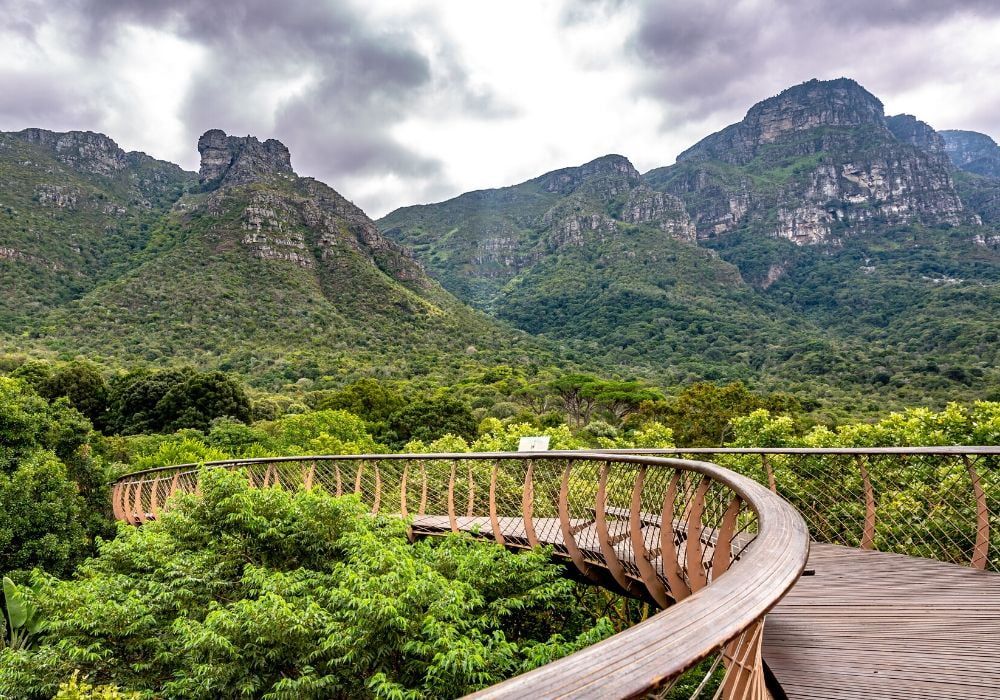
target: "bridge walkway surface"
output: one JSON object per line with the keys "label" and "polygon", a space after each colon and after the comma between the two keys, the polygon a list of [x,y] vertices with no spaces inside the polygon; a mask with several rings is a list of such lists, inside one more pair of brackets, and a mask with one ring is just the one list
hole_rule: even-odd
{"label": "bridge walkway surface", "polygon": [[1000,698],[1000,575],[953,564],[895,554],[813,543],[805,574],[768,615],[764,629],[763,658],[789,700],[810,699],[962,700]]}
{"label": "bridge walkway surface", "polygon": [[[768,615],[764,629],[763,659],[780,687],[771,689],[776,698],[841,700],[944,700],[1000,698],[1000,575],[963,566],[900,555],[813,542],[805,575]],[[438,535],[452,530],[448,516],[427,515],[415,518],[412,529],[416,535]],[[541,518],[534,522],[541,542],[559,549],[563,546],[558,520]],[[457,517],[454,526],[461,531],[490,538],[489,517]],[[597,540],[579,536],[580,543],[590,556],[599,556]],[[508,545],[520,546],[527,538],[510,532]],[[618,554],[628,566],[630,553],[625,542]],[[575,526],[586,527],[587,521],[574,522]]]}

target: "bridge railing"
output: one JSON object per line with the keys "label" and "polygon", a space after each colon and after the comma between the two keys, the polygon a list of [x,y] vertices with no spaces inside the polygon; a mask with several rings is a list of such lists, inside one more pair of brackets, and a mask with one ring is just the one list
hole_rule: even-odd
{"label": "bridge railing", "polygon": [[703,662],[704,677],[698,691],[716,686],[724,698],[766,698],[761,649],[764,616],[796,581],[806,562],[809,538],[802,518],[782,499],[752,479],[706,462],[631,455],[546,452],[536,453],[330,456],[238,460],[167,467],[126,475],[113,484],[112,501],[116,518],[137,525],[159,517],[175,493],[197,491],[201,469],[244,469],[250,483],[257,487],[322,488],[333,494],[355,494],[375,513],[397,513],[409,519],[414,536],[464,532],[518,549],[547,544],[582,575],[605,587],[650,601],[663,610],[643,622],[586,649],[478,693],[481,697],[632,697],[651,692],[665,693],[684,673]]}
{"label": "bridge railing", "polygon": [[847,448],[688,448],[632,450],[612,450],[608,452],[708,459],[763,483],[792,504],[805,519],[814,541],[923,557],[1000,572],[1000,446],[937,446],[931,447]]}

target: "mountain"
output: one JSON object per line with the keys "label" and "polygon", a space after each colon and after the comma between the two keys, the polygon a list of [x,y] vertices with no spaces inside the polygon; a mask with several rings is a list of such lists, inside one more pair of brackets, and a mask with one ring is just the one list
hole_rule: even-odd
{"label": "mountain", "polygon": [[976,184],[981,199],[967,202],[962,196],[972,175],[954,169],[945,137],[911,115],[885,116],[882,102],[851,79],[805,82],[751,107],[744,119],[686,149],[674,164],[640,175],[622,156],[605,156],[578,168],[565,168],[511,187],[469,193],[445,202],[399,209],[378,222],[385,235],[412,248],[431,273],[460,298],[526,330],[574,342],[607,361],[617,358],[672,380],[742,377],[787,389],[826,383],[857,395],[875,388],[894,400],[925,399],[928,392],[964,397],[989,394],[998,380],[995,318],[1000,311],[1000,263],[986,187]]}
{"label": "mountain", "polygon": [[28,129],[14,133],[0,133],[0,277],[5,291],[0,297],[0,329],[11,329],[96,287],[99,283],[128,269],[133,263],[133,255],[147,244],[152,226],[197,178],[178,167],[137,152],[125,153],[110,137],[90,132],[56,133],[40,129]]}
{"label": "mountain", "polygon": [[676,165],[651,171],[644,178],[650,185],[683,198],[691,213],[701,238],[710,238],[740,230],[751,230],[760,235],[805,244],[836,242],[840,232],[872,231],[899,224],[952,225],[977,222],[974,214],[967,212],[953,186],[948,158],[937,148],[926,149],[916,131],[918,124],[903,115],[886,120],[881,102],[852,80],[813,81],[791,88],[752,107],[742,121],[702,140],[678,156]]}
{"label": "mountain", "polygon": [[[956,187],[969,208],[977,214],[986,224],[1000,227],[1000,148],[990,136],[970,131],[947,130],[940,133],[945,143],[945,151],[957,169],[955,173]],[[1000,236],[985,232],[982,237],[982,244],[1000,248]]]}
{"label": "mountain", "polygon": [[[202,164],[197,176],[140,155],[123,153],[109,138],[94,134],[6,134],[5,174],[25,184],[0,206],[16,209],[12,224],[2,227],[1,249],[17,251],[7,256],[5,272],[30,300],[32,283],[50,272],[52,293],[19,317],[10,311],[12,336],[28,335],[33,345],[68,354],[82,352],[132,361],[170,362],[174,358],[286,380],[380,365],[385,374],[411,373],[416,366],[445,365],[471,353],[492,353],[528,341],[465,306],[431,280],[410,253],[384,237],[362,211],[324,183],[294,174],[288,149],[278,141],[232,136],[212,129],[197,142]],[[46,215],[60,226],[43,226]],[[74,278],[59,287],[69,269]],[[108,225],[121,220],[120,231]],[[528,351],[542,352],[536,342]]]}
{"label": "mountain", "polygon": [[1000,146],[988,135],[972,131],[950,130],[943,130],[940,134],[944,142],[944,149],[956,168],[969,172],[995,178],[1000,178]]}
{"label": "mountain", "polygon": [[741,279],[738,269],[711,251],[695,245],[696,230],[679,197],[649,188],[627,158],[610,154],[578,167],[559,169],[512,187],[468,193],[442,204],[408,207],[393,212],[378,222],[386,235],[416,251],[431,272],[450,290],[469,303],[534,334],[543,334],[569,342],[607,365],[623,362],[674,383],[705,376],[720,379],[752,378],[755,368],[780,364],[785,350],[777,341],[832,350],[818,335],[799,331],[791,318],[759,296]]}

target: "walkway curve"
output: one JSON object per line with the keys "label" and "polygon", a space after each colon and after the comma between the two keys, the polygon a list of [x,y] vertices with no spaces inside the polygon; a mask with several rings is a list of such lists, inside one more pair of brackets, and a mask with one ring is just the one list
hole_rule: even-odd
{"label": "walkway curve", "polygon": [[669,688],[686,671],[712,655],[726,672],[720,687],[722,698],[768,698],[761,655],[764,618],[799,578],[808,556],[809,539],[804,520],[788,503],[754,480],[708,462],[591,452],[317,456],[232,460],[158,468],[126,475],[112,485],[112,503],[116,518],[137,525],[160,516],[174,493],[197,491],[201,468],[246,469],[251,484],[262,487],[322,487],[334,494],[355,493],[374,512],[394,512],[411,519],[415,536],[464,531],[517,549],[550,544],[555,555],[572,562],[578,573],[614,590],[647,599],[665,609],[643,622],[586,649],[475,694],[482,698],[629,698]]}

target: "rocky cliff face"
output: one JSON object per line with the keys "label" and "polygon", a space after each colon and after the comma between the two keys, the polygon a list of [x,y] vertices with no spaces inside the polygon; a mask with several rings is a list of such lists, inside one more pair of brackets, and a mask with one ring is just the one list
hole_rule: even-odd
{"label": "rocky cliff face", "polygon": [[299,178],[292,169],[289,149],[279,141],[272,139],[261,142],[252,136],[232,137],[217,129],[206,132],[197,142],[201,159],[199,178],[203,187],[211,190],[207,203],[208,210],[214,217],[223,218],[232,207],[239,208],[240,243],[258,259],[290,262],[301,268],[314,269],[326,275],[348,275],[357,255],[399,282],[422,289],[432,286],[418,262],[406,251],[385,238],[364,212],[326,185],[311,178]]}
{"label": "rocky cliff face", "polygon": [[994,178],[1000,178],[1000,146],[988,135],[972,131],[950,130],[940,132],[945,144],[945,150],[955,167],[965,171]]}
{"label": "rocky cliff face", "polygon": [[44,148],[51,151],[59,162],[81,171],[109,177],[120,173],[129,167],[129,161],[126,153],[112,139],[100,133],[75,131],[60,133],[32,127],[15,134],[27,142]]}
{"label": "rocky cliff face", "polygon": [[716,160],[736,164],[746,164],[756,156],[762,147],[780,140],[791,134],[826,127],[854,127],[868,125],[878,129],[885,129],[882,103],[852,80],[842,78],[834,81],[812,80],[785,90],[777,96],[761,102],[752,107],[741,122],[708,137],[679,155],[677,161],[702,160]]}
{"label": "rocky cliff face", "polygon": [[695,224],[699,238],[710,238],[746,228],[799,244],[836,243],[841,236],[915,221],[929,225],[979,223],[977,215],[966,211],[952,181],[943,139],[927,125],[906,114],[886,119],[881,102],[852,80],[840,79],[832,81],[811,81],[792,88],[751,108],[743,121],[705,139],[680,155],[677,165],[649,172],[644,178],[652,187],[681,197]]}
{"label": "rocky cliff face", "polygon": [[[397,210],[379,222],[383,231],[395,240],[417,249],[425,264],[439,275],[445,286],[471,302],[488,308],[504,285],[553,255],[576,254],[585,249],[592,255],[629,245],[637,231],[652,232],[662,241],[695,242],[696,230],[680,197],[647,186],[630,160],[612,153],[579,166],[555,170],[513,187],[469,193],[447,202]],[[644,233],[642,246],[650,239]]]}
{"label": "rocky cliff face", "polygon": [[944,154],[946,150],[945,139],[928,124],[917,119],[913,115],[901,114],[886,118],[886,125],[893,135],[901,142],[910,144],[930,154]]}
{"label": "rocky cliff face", "polygon": [[207,187],[227,185],[232,186],[276,178],[290,178],[294,176],[288,149],[279,141],[270,138],[262,143],[252,136],[242,137],[228,136],[222,130],[212,129],[202,135],[198,142],[198,149],[201,159],[199,174],[200,183]]}

